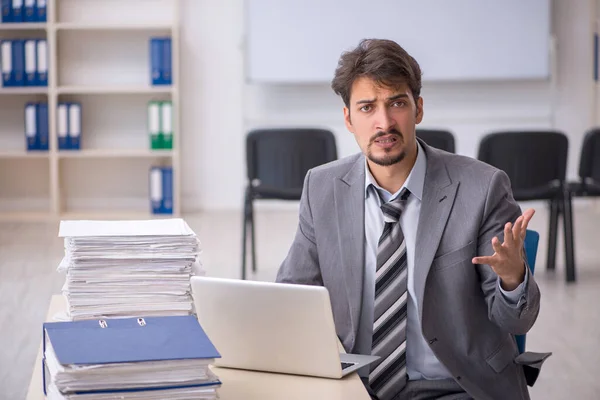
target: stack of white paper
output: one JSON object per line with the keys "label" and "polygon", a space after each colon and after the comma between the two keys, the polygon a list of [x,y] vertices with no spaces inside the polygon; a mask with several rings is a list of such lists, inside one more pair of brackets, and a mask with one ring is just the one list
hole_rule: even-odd
{"label": "stack of white paper", "polygon": [[59,235],[64,238],[65,256],[57,270],[67,273],[63,293],[67,300],[67,318],[73,320],[98,318],[181,315],[187,315],[193,313],[190,283],[190,275],[204,273],[199,262],[200,242],[194,233],[182,219],[163,219],[138,221],[61,221]]}

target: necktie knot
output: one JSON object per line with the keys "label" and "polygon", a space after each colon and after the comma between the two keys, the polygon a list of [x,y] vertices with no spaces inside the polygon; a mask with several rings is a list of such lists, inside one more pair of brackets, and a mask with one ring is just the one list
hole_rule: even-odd
{"label": "necktie knot", "polygon": [[401,215],[406,205],[407,200],[411,192],[405,188],[403,190],[397,198],[381,205],[381,209],[386,223],[393,223],[398,222]]}

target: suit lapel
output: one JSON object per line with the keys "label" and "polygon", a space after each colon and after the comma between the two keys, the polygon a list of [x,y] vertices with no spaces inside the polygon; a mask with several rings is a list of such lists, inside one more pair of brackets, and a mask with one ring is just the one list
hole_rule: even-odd
{"label": "suit lapel", "polygon": [[337,215],[339,246],[342,262],[342,273],[345,284],[351,322],[351,328],[352,335],[349,348],[353,348],[360,317],[363,284],[364,266],[364,186],[365,181],[364,158],[360,156],[345,176],[335,180],[334,189],[334,201]]}
{"label": "suit lapel", "polygon": [[436,152],[422,142],[421,143],[427,156],[427,168],[424,185],[423,194],[416,239],[415,270],[424,271],[424,274],[414,274],[426,280],[415,286],[422,288],[421,293],[417,293],[419,316],[422,321],[422,308],[426,281],[433,259],[437,250],[454,202],[459,183],[451,181],[444,162]]}

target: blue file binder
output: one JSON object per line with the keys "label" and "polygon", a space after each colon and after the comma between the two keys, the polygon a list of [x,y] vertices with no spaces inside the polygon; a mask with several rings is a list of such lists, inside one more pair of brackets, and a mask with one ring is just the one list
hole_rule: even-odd
{"label": "blue file binder", "polygon": [[67,144],[67,148],[71,150],[79,150],[81,145],[81,104],[79,103],[68,103],[68,123]]}
{"label": "blue file binder", "polygon": [[39,142],[38,115],[38,104],[34,103],[27,103],[25,106],[25,129],[26,147],[28,151],[38,150]]}
{"label": "blue file binder", "polygon": [[37,109],[37,115],[38,143],[38,150],[45,151],[49,151],[49,118],[48,103],[39,103]]}
{"label": "blue file binder", "polygon": [[39,22],[46,22],[47,20],[47,16],[46,18],[47,12],[47,0],[37,0],[36,3],[36,10],[37,16],[36,21]]}
{"label": "blue file binder", "polygon": [[163,84],[172,85],[172,43],[171,38],[164,38],[162,41],[162,78]]}
{"label": "blue file binder", "polygon": [[29,23],[33,22],[37,22],[37,9],[36,0],[24,0],[24,12],[23,10],[24,15],[23,19],[24,21]]}
{"label": "blue file binder", "polygon": [[68,150],[69,119],[69,103],[59,103],[57,109],[57,127],[58,149],[61,150]]}
{"label": "blue file binder", "polygon": [[24,8],[23,4],[23,0],[12,0],[12,22],[23,22],[24,18],[23,13]]}
{"label": "blue file binder", "polygon": [[8,23],[12,22],[12,1],[10,0],[0,0],[0,4],[1,20],[4,23]]}
{"label": "blue file binder", "polygon": [[150,206],[152,214],[161,214],[162,209],[163,191],[163,185],[162,168],[158,167],[151,167],[149,175],[149,188]]}
{"label": "blue file binder", "polygon": [[24,45],[25,59],[25,86],[37,86],[38,82],[37,75],[38,77],[37,68],[37,41],[33,39],[26,40]]}
{"label": "blue file binder", "polygon": [[[44,323],[43,328],[43,349],[45,353],[47,341],[51,343],[58,360],[62,365],[77,365],[176,360],[187,359],[212,359],[221,357],[194,315],[182,316],[146,317],[141,321],[137,318],[123,318],[103,319],[104,325],[98,320]],[[43,367],[43,387],[46,394],[46,371]]]}
{"label": "blue file binder", "polygon": [[163,71],[162,60],[162,47],[163,47],[161,38],[151,38],[150,43],[150,59],[151,85],[160,85],[164,84],[162,69]]}
{"label": "blue file binder", "polygon": [[5,40],[0,42],[0,57],[2,76],[2,87],[10,87],[14,86],[13,78],[12,45],[12,41]]}
{"label": "blue file binder", "polygon": [[13,78],[13,85],[19,87],[25,86],[25,40],[12,40],[12,56]]}
{"label": "blue file binder", "polygon": [[174,201],[173,196],[173,171],[172,167],[162,167],[162,179],[163,193],[162,206],[161,213],[166,214],[173,214],[173,205]]}
{"label": "blue file binder", "polygon": [[41,39],[36,42],[37,46],[36,59],[37,72],[36,76],[37,86],[48,86],[48,57],[47,40]]}

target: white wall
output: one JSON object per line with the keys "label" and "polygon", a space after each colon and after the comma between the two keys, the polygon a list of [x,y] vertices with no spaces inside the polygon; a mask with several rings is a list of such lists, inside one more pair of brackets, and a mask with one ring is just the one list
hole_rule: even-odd
{"label": "white wall", "polygon": [[[312,125],[330,128],[336,133],[340,157],[359,151],[353,138],[344,128],[342,118],[342,104],[327,85],[259,87],[244,85],[243,42],[243,0],[182,0],[182,163],[183,205],[186,212],[211,209],[232,209],[241,207],[245,172],[244,136],[248,129],[267,126],[301,126]],[[553,0],[553,27],[557,40],[557,71],[555,88],[548,82],[516,82],[434,84],[423,87],[426,115],[421,127],[447,127],[457,136],[457,152],[476,157],[478,142],[485,133],[500,129],[555,128],[564,131],[570,139],[568,176],[573,179],[576,175],[582,136],[593,122],[592,39],[590,32],[590,0],[572,2]]]}

